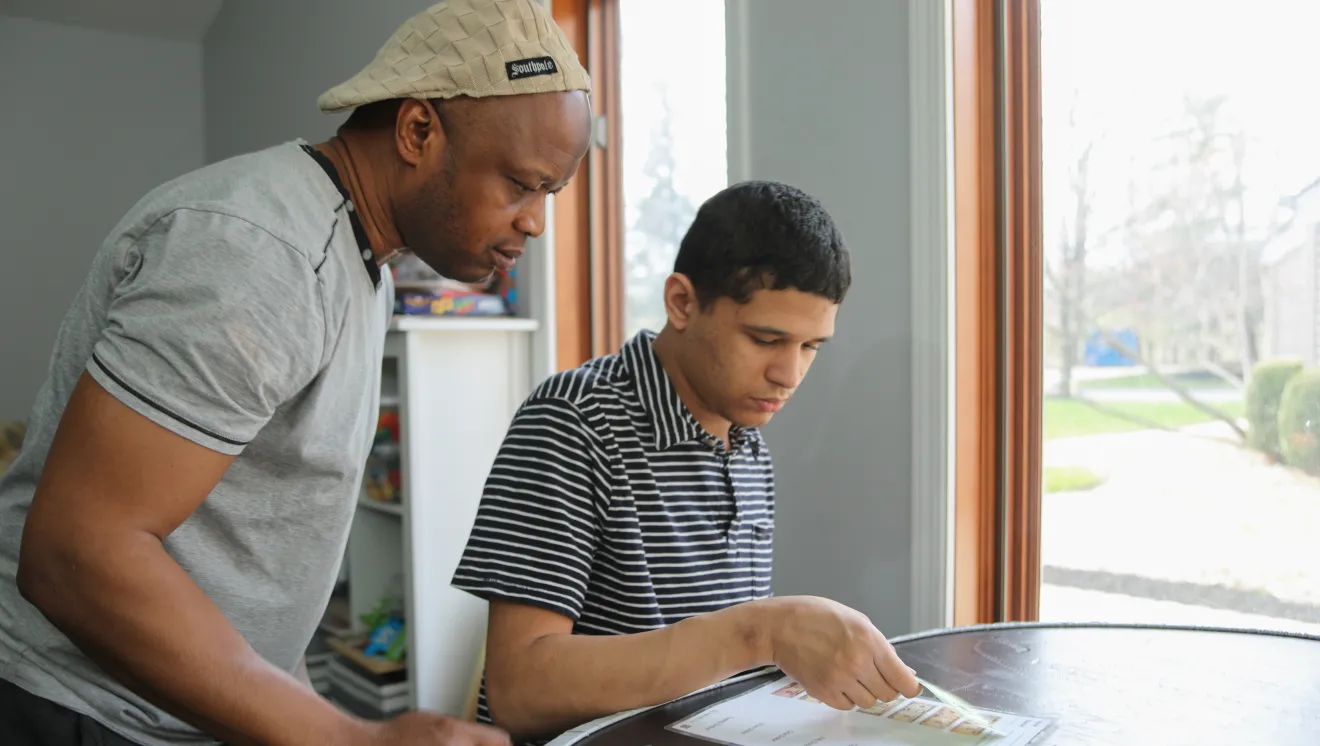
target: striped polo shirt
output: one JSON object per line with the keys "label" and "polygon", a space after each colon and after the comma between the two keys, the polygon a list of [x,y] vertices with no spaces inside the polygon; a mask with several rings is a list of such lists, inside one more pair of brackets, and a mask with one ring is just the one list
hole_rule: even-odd
{"label": "striped polo shirt", "polygon": [[[502,599],[542,607],[574,620],[573,633],[604,635],[638,633],[770,595],[775,482],[769,452],[757,428],[732,428],[727,445],[704,430],[682,402],[653,350],[654,333],[645,330],[626,343],[618,354],[597,358],[576,369],[555,374],[539,385],[517,412],[491,470],[468,543],[452,585],[485,599]],[[484,685],[479,702],[479,719],[488,722]]]}

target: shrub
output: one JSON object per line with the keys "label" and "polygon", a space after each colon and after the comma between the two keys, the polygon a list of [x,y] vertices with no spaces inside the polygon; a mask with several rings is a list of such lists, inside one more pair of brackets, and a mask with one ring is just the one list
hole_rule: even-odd
{"label": "shrub", "polygon": [[1045,467],[1043,475],[1043,488],[1045,493],[1049,494],[1063,492],[1077,492],[1086,491],[1097,487],[1104,482],[1104,477],[1084,467]]}
{"label": "shrub", "polygon": [[1279,432],[1278,428],[1280,403],[1285,388],[1289,381],[1302,370],[1302,361],[1291,359],[1279,359],[1261,362],[1254,367],[1245,394],[1245,413],[1249,424],[1248,439],[1251,447],[1277,458],[1281,456]]}
{"label": "shrub", "polygon": [[1279,407],[1278,429],[1280,449],[1286,462],[1315,475],[1320,475],[1320,369],[1312,368],[1299,373],[1290,380],[1284,390]]}

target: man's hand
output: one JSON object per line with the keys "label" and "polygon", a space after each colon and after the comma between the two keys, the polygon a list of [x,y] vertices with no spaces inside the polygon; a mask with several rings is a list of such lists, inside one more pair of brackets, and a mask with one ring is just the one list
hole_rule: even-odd
{"label": "man's hand", "polygon": [[423,711],[412,711],[389,720],[370,724],[364,740],[354,742],[352,746],[510,746],[511,741],[504,732],[493,728]]}
{"label": "man's hand", "polygon": [[767,612],[765,633],[771,659],[781,670],[804,686],[808,694],[826,704],[841,710],[872,707],[878,701],[893,701],[899,692],[912,698],[922,691],[913,671],[899,659],[894,648],[863,614],[828,599],[812,597],[782,597],[761,602]]}

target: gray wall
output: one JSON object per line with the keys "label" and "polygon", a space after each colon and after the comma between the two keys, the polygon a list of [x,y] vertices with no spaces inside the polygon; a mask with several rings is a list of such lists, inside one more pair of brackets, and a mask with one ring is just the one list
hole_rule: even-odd
{"label": "gray wall", "polygon": [[908,13],[906,0],[830,0],[828,13],[805,13],[799,0],[729,0],[729,146],[731,179],[764,178],[786,181],[819,196],[839,223],[852,249],[854,283],[840,313],[835,341],[819,356],[797,397],[765,431],[775,459],[778,482],[778,520],[775,556],[775,593],[825,595],[865,612],[888,636],[910,631],[912,473],[910,236],[909,201]]}
{"label": "gray wall", "polygon": [[83,281],[91,259],[108,231],[146,190],[203,164],[201,49],[196,42],[164,40],[0,16],[0,133],[0,254],[4,263],[0,276],[0,418],[25,418],[45,375],[53,342],[64,312]]}
{"label": "gray wall", "polygon": [[279,0],[226,0],[204,39],[205,114],[207,127],[206,156],[211,162],[299,137],[315,143],[330,136],[344,116],[321,114],[315,100],[325,90],[354,75],[370,61],[381,46],[403,21],[434,3],[425,0]]}

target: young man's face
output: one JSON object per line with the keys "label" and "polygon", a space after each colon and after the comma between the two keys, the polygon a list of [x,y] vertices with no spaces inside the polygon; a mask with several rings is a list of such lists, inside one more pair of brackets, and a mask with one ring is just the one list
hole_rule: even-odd
{"label": "young man's face", "polygon": [[689,316],[684,336],[691,348],[684,357],[689,362],[687,376],[703,404],[713,413],[740,427],[759,427],[767,424],[795,392],[805,376],[821,345],[833,335],[838,305],[830,299],[792,289],[756,291],[746,304],[724,297]]}

